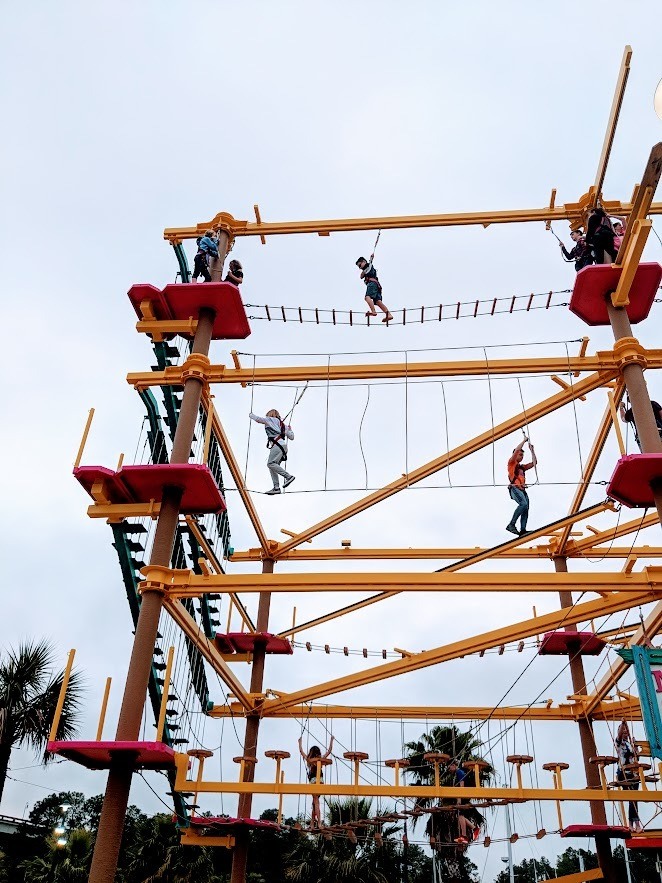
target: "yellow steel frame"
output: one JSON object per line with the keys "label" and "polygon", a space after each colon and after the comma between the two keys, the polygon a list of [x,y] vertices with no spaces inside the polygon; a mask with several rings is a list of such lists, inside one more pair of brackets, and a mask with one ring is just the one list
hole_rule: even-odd
{"label": "yellow steel frame", "polygon": [[[637,557],[662,557],[662,545],[613,546],[614,541],[659,522],[656,512],[633,518],[601,532],[588,525],[586,537],[573,531],[577,523],[614,507],[609,501],[580,510],[613,425],[614,406],[606,407],[565,518],[492,549],[474,548],[416,549],[300,548],[322,533],[537,420],[604,387],[609,389],[616,407],[624,395],[623,368],[633,361],[649,369],[662,368],[662,349],[644,349],[634,337],[619,341],[612,350],[587,354],[588,339],[584,337],[579,355],[539,358],[364,364],[242,367],[233,353],[234,367],[213,364],[197,355],[162,371],[130,373],[126,380],[137,389],[159,386],[181,386],[192,373],[204,382],[202,402],[260,546],[234,553],[233,562],[451,559],[455,562],[437,573],[296,573],[224,574],[203,534],[196,535],[207,561],[202,575],[156,567],[144,567],[145,584],[163,593],[165,608],[229,688],[231,701],[212,710],[212,716],[363,718],[544,720],[551,721],[641,719],[638,697],[614,691],[627,666],[617,661],[591,692],[527,707],[314,705],[315,700],[538,635],[547,630],[586,623],[608,614],[654,603],[642,627],[625,626],[608,633],[613,642],[639,643],[662,630],[662,567],[632,571]],[[310,526],[279,541],[268,538],[210,394],[210,384],[333,383],[345,381],[525,375],[572,375],[572,384],[553,376],[561,388],[545,399]],[[213,592],[227,593],[249,631],[255,628],[241,598],[244,593],[333,592],[377,593],[282,631],[289,637],[404,592],[596,592],[600,597],[474,635],[289,693],[273,689],[257,694],[246,690],[232,665],[203,634],[180,600]],[[655,203],[651,166],[628,202],[600,200],[629,70],[631,49],[626,47],[594,184],[577,201],[555,206],[555,192],[545,208],[452,214],[264,223],[256,206],[256,222],[238,220],[225,211],[196,226],[165,229],[164,238],[173,244],[196,237],[209,227],[226,231],[231,238],[309,233],[327,236],[334,232],[417,228],[437,226],[567,221],[576,228],[599,199],[608,213],[629,215],[628,229],[616,262],[623,269],[612,305],[624,306],[651,226],[646,216],[662,214],[662,202]],[[283,783],[277,775],[275,782],[193,782],[187,778],[188,757],[177,754],[177,789],[252,794],[300,794],[512,800],[517,799],[559,800],[559,788],[453,788],[429,786]],[[580,558],[593,556],[628,559],[621,573],[460,573],[478,563],[498,559]],[[115,506],[107,502],[100,487],[88,514],[113,520],[159,513],[159,504]],[[159,339],[166,333],[193,333],[196,321],[162,323],[145,313],[136,328]],[[562,800],[601,802],[623,801],[623,791],[603,789],[562,789]],[[185,842],[232,846],[232,837],[207,838],[187,830]],[[645,786],[636,795],[639,802],[659,801],[661,793]],[[662,144],[653,149],[650,162],[662,162]]]}

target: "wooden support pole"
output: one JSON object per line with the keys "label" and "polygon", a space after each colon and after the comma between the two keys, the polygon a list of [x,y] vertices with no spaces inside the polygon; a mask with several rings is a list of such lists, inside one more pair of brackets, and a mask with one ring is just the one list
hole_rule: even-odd
{"label": "wooden support pole", "polygon": [[95,408],[90,408],[83,433],[76,458],[74,464],[74,468],[78,468],[80,464],[86,443],[95,411]]}
{"label": "wooden support pole", "polygon": [[53,720],[49,736],[48,741],[55,741],[65,700],[72,669],[74,657],[76,652],[75,649],[71,649],[69,652],[63,676],[62,684],[59,693]]}
{"label": "wooden support pole", "polygon": [[107,708],[112,678],[107,676],[104,692],[96,735],[96,741],[101,741]]}

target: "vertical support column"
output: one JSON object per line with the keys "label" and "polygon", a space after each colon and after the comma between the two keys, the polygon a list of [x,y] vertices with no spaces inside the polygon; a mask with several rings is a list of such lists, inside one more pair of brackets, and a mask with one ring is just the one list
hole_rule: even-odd
{"label": "vertical support column", "polygon": [[[590,758],[597,754],[592,724],[585,716],[577,720],[579,731],[587,787],[600,789],[602,785],[598,768],[590,762]],[[595,835],[597,857],[606,883],[618,883],[609,838],[603,835]],[[585,672],[582,657],[570,646],[569,665],[574,695],[587,695]],[[591,801],[590,806],[592,823],[598,825],[607,825],[605,805],[602,801]],[[556,572],[568,573],[566,556],[555,556],[553,560]],[[561,608],[570,608],[573,603],[571,591],[564,590],[559,592]],[[574,631],[574,623],[565,626],[566,631]]]}
{"label": "vertical support column", "polygon": [[[237,833],[233,855],[231,877],[230,883],[245,883],[248,852],[248,831],[240,829]],[[253,695],[263,691],[266,643],[256,643],[251,674],[250,691]],[[257,749],[260,720],[259,708],[247,716],[243,754],[248,757],[257,757]],[[260,592],[256,625],[256,632],[268,632],[271,592]],[[239,795],[238,814],[239,819],[249,817],[252,809],[252,794],[247,793]],[[250,782],[254,781],[255,763],[244,764],[243,781]],[[264,559],[262,573],[274,573],[274,559]]]}
{"label": "vertical support column", "polygon": [[[143,593],[116,734],[116,741],[138,741],[162,604],[161,592],[151,590]],[[112,759],[95,845],[88,883],[111,883],[115,877],[133,772],[134,760],[125,756],[119,756]],[[171,463],[188,463],[199,408],[203,385],[201,379],[191,377],[186,380],[171,456]],[[169,567],[179,514],[182,492],[180,488],[165,488],[150,557],[149,564]],[[198,324],[191,352],[208,356],[212,336],[215,314],[213,310],[202,309],[198,318]],[[221,230],[218,246],[220,269],[229,246],[229,235]]]}

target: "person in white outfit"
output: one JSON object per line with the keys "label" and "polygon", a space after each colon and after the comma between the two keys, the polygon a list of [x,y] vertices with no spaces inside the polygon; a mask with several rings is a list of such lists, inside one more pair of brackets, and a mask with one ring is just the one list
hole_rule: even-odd
{"label": "person in white outfit", "polygon": [[279,475],[283,478],[283,489],[288,487],[296,478],[279,465],[287,461],[287,442],[294,439],[294,434],[290,426],[285,424],[276,409],[272,409],[263,417],[250,413],[249,418],[264,425],[267,436],[267,447],[269,451],[267,466],[271,474],[273,485],[273,489],[266,491],[267,495],[281,494]]}

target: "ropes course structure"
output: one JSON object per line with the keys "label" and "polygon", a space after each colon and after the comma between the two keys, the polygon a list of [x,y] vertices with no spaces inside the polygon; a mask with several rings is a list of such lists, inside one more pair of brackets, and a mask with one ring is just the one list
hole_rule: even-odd
{"label": "ropes course structure", "polygon": [[[104,741],[105,700],[95,741],[56,741],[57,713],[48,750],[91,768],[109,771],[90,878],[92,883],[113,880],[132,775],[156,769],[168,776],[182,843],[233,849],[232,883],[245,883],[252,830],[293,830],[305,837],[375,844],[396,837],[405,851],[415,822],[424,817],[418,836],[444,864],[444,880],[455,880],[469,845],[542,838],[548,834],[593,838],[604,880],[617,883],[610,840],[623,839],[633,848],[662,848],[662,832],[641,832],[632,820],[632,788],[646,820],[662,800],[652,741],[639,739],[628,764],[619,759],[624,739],[609,734],[609,724],[643,721],[642,707],[627,660],[614,651],[648,645],[662,628],[662,568],[635,564],[662,556],[662,546],[639,543],[639,535],[662,518],[662,446],[643,371],[662,368],[662,350],[643,348],[630,327],[648,316],[661,282],[662,266],[640,262],[653,215],[662,211],[653,199],[662,168],[662,144],[654,147],[632,202],[606,201],[601,191],[631,56],[626,50],[596,181],[576,203],[530,211],[282,223],[244,222],[222,211],[210,222],[164,231],[178,261],[180,281],[163,289],[137,284],[128,292],[140,333],[148,334],[157,364],[127,376],[147,410],[131,466],[120,460],[116,469],[82,465],[88,422],[73,473],[92,500],[87,515],[110,522],[135,625],[134,645],[115,737]],[[381,230],[414,227],[569,220],[576,228],[598,203],[629,220],[614,264],[582,269],[572,290],[395,312],[393,325],[567,307],[585,324],[612,326],[614,347],[589,353],[589,337],[555,342],[552,356],[496,358],[481,345],[475,358],[456,360],[427,349],[427,361],[415,349],[348,361],[345,353],[297,354],[293,365],[262,364],[272,357],[228,351],[225,365],[209,359],[210,342],[245,340],[254,320],[367,325],[350,311],[263,307],[265,316],[247,315],[237,285],[222,280],[224,259],[239,237],[377,230]],[[579,473],[560,482],[536,475],[536,492],[553,491],[551,521],[490,546],[416,547],[403,517],[401,547],[317,546],[315,539],[365,513],[376,508],[442,472],[454,497],[464,485],[455,475],[470,457],[491,458],[492,487],[516,487],[516,470],[505,483],[496,480],[495,447],[515,435],[519,450],[541,431],[541,421],[566,407],[576,440]],[[250,441],[243,470],[229,432],[233,416],[227,398],[211,394],[226,385],[252,409],[262,388],[284,388],[293,405],[283,418],[274,411],[269,455],[285,437],[295,413],[313,407],[317,458],[324,461],[324,487],[301,488],[326,500],[331,489],[354,494],[352,502],[274,540],[248,487]],[[425,669],[457,672],[489,655],[495,672],[506,653],[516,666],[488,704],[380,704],[360,699],[370,687],[410,675],[425,679]],[[390,482],[368,490],[370,392],[381,383],[404,395],[404,468]],[[329,402],[343,384],[365,386],[356,427],[366,487],[330,487]],[[489,395],[484,430],[453,445],[447,400],[450,383],[482,383]],[[372,633],[371,647],[336,642],[338,621],[367,623],[377,607],[388,610],[401,595],[398,646],[388,647]],[[409,467],[429,416],[419,413],[413,393],[425,382],[442,385],[444,441],[426,463]],[[421,650],[422,634],[403,613],[410,599],[441,620],[459,599],[469,612],[455,620],[463,635]],[[536,755],[533,724],[576,726],[581,763],[569,784],[568,760]],[[182,243],[211,228],[217,231],[219,257],[210,262],[211,283],[192,284]],[[578,404],[590,398],[605,405],[590,446],[583,445]],[[627,391],[642,454],[627,454],[617,414]],[[424,570],[348,569],[348,561],[450,561]],[[291,744],[274,747],[263,739],[274,723],[288,723],[301,742],[298,773]],[[510,622],[481,629],[478,607],[490,594],[501,599]],[[227,510],[250,525],[258,545],[233,549]],[[536,831],[512,832],[511,805],[529,801]],[[277,819],[258,819],[255,804],[266,797],[278,804]],[[547,383],[544,395],[533,401],[521,388],[525,377]],[[511,385],[509,417],[501,419],[497,381]],[[283,621],[288,597],[312,618]],[[316,682],[315,671],[333,655],[332,677]],[[147,733],[146,695],[150,697],[157,735]],[[605,559],[621,559],[622,570],[595,569]],[[506,838],[494,833],[494,816],[506,819]],[[524,596],[543,606],[520,616]],[[530,688],[528,702],[514,701],[518,686]],[[574,488],[569,505],[562,503],[563,486]],[[215,801],[233,800],[229,815]],[[619,772],[613,782],[605,774],[615,763]],[[306,572],[292,562],[318,562]],[[295,513],[304,522],[308,509],[301,503]],[[223,727],[219,740],[208,734],[215,725]],[[286,489],[294,478],[280,467]],[[572,559],[585,568],[568,573]],[[570,677],[571,696],[560,686]],[[473,699],[471,682],[461,694]]]}

